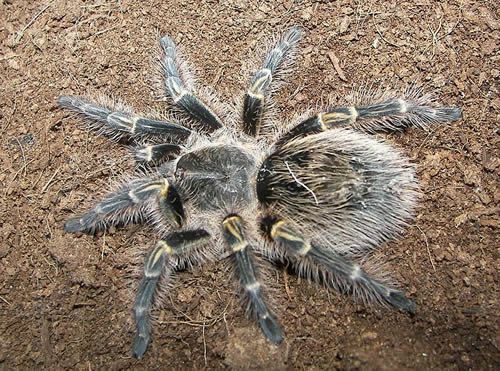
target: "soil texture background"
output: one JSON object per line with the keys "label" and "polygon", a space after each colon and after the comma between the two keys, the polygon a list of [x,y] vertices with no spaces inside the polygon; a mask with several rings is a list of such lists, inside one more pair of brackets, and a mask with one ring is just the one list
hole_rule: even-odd
{"label": "soil texture background", "polygon": [[[184,369],[188,368],[341,369],[499,369],[499,209],[500,31],[499,8],[495,1],[277,1],[130,1],[0,0],[0,368],[5,369]],[[248,82],[247,64],[259,61],[259,46],[273,34],[294,24],[305,30],[296,67],[275,101],[289,113],[279,119],[284,122],[332,93],[342,97],[361,84],[373,82],[400,87],[418,80],[444,104],[463,108],[463,121],[384,136],[416,163],[424,194],[415,219],[402,238],[379,249],[393,277],[419,306],[414,317],[395,311],[358,304],[348,297],[299,279],[281,267],[271,277],[279,292],[277,308],[287,339],[280,347],[269,346],[254,323],[245,317],[224,264],[212,264],[190,272],[181,272],[164,308],[156,310],[152,344],[143,360],[132,359],[130,349],[134,331],[132,310],[135,285],[134,272],[137,252],[145,253],[156,238],[152,230],[138,225],[93,236],[64,234],[63,221],[91,206],[109,184],[135,168],[127,149],[85,130],[82,123],[56,107],[60,94],[102,94],[118,96],[141,112],[165,107],[151,93],[151,57],[157,48],[158,34],[168,33],[181,45],[192,63],[198,67],[198,86],[213,86],[224,101],[241,96]]]}

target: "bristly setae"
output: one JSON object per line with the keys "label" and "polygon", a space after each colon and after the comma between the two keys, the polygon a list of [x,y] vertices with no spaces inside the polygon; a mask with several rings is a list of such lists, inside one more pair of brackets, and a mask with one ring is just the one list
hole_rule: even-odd
{"label": "bristly setae", "polygon": [[398,236],[413,215],[418,194],[418,186],[413,165],[393,145],[369,135],[375,132],[401,131],[409,127],[421,127],[461,119],[461,109],[434,106],[430,96],[413,87],[401,93],[389,91],[356,95],[350,105],[327,108],[295,122],[278,122],[285,116],[271,100],[293,60],[302,31],[294,26],[270,43],[260,67],[254,72],[241,102],[232,109],[221,109],[215,98],[197,90],[174,42],[167,35],[160,39],[159,84],[163,96],[182,120],[138,115],[125,105],[103,98],[96,100],[73,96],[61,96],[58,101],[60,106],[75,112],[89,123],[89,128],[113,139],[126,139],[134,145],[133,154],[141,169],[140,173],[107,195],[90,210],[66,222],[65,231],[93,233],[111,226],[137,222],[154,224],[160,237],[146,256],[143,278],[137,291],[134,311],[137,330],[132,349],[135,357],[143,357],[150,341],[150,313],[161,278],[168,279],[180,268],[209,261],[218,261],[228,255],[234,268],[234,275],[249,310],[268,339],[277,344],[283,340],[283,333],[276,317],[268,305],[266,285],[262,280],[261,260],[291,262],[299,274],[352,294],[366,302],[377,302],[411,313],[415,312],[415,304],[382,278],[376,278],[359,264],[360,256]]}

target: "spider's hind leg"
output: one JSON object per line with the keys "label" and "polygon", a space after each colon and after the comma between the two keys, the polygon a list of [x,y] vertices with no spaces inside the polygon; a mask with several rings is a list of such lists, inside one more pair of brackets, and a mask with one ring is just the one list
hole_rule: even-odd
{"label": "spider's hind leg", "polygon": [[277,344],[281,343],[283,339],[282,331],[278,322],[274,315],[270,312],[264,299],[263,285],[258,281],[258,272],[255,264],[251,246],[245,238],[242,219],[238,215],[233,215],[227,217],[223,222],[223,229],[225,240],[233,252],[233,256],[235,268],[235,272],[248,303],[248,308],[257,318],[261,329],[264,334],[272,343]]}
{"label": "spider's hind leg", "polygon": [[158,282],[162,274],[170,276],[172,270],[176,264],[177,257],[186,254],[194,248],[206,243],[210,237],[207,231],[201,230],[190,230],[182,232],[173,232],[164,239],[160,240],[148,254],[145,260],[144,275],[137,292],[134,308],[134,311],[137,331],[132,350],[134,357],[141,358],[145,353],[150,341],[151,326],[150,322],[149,313],[151,309]]}
{"label": "spider's hind leg", "polygon": [[334,277],[327,280],[342,291],[352,293],[363,298],[366,302],[375,301],[383,304],[387,304],[414,315],[416,308],[415,303],[407,298],[401,291],[388,287],[382,282],[368,275],[359,265],[352,262],[332,249],[321,247],[309,241],[288,225],[285,221],[274,218],[267,218],[263,223],[263,228],[268,237],[285,248],[287,255],[294,257],[299,264],[312,265],[324,277]]}
{"label": "spider's hind leg", "polygon": [[257,136],[266,110],[270,106],[269,97],[272,90],[276,88],[276,82],[273,83],[277,76],[283,73],[293,56],[301,36],[300,28],[294,27],[285,32],[270,49],[266,55],[261,68],[253,75],[248,89],[244,96],[243,117],[243,129],[245,133],[253,136]]}

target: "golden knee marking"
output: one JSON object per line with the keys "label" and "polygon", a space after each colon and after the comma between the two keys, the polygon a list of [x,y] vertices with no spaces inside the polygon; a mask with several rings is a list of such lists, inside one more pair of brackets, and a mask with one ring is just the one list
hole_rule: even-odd
{"label": "golden knee marking", "polygon": [[350,279],[353,281],[354,281],[358,280],[361,276],[362,270],[361,272],[361,268],[359,265],[356,264],[352,267],[352,271],[350,275]]}
{"label": "golden knee marking", "polygon": [[278,220],[272,225],[271,229],[270,234],[273,239],[276,239],[278,232],[278,231],[281,227],[281,226],[285,224],[286,223],[282,220]]}
{"label": "golden knee marking", "polygon": [[299,250],[297,252],[298,255],[303,256],[307,255],[312,248],[312,245],[308,242],[304,242],[303,247]]}
{"label": "golden knee marking", "polygon": [[251,97],[256,99],[261,100],[263,101],[264,99],[264,95],[262,94],[255,93],[250,90],[248,90],[247,93],[247,95]]}
{"label": "golden knee marking", "polygon": [[293,241],[297,242],[304,241],[303,238],[296,234],[292,231],[289,229],[285,227],[285,222],[281,220],[280,220],[273,224],[273,225],[271,229],[271,237],[274,239],[281,238],[289,241]]}
{"label": "golden knee marking", "polygon": [[231,236],[235,237],[238,242],[231,245],[232,250],[236,252],[245,249],[248,245],[242,233],[241,226],[242,221],[241,217],[234,215],[236,216],[230,216],[223,220],[223,227]]}
{"label": "golden knee marking", "polygon": [[265,98],[264,97],[262,93],[263,87],[267,84],[265,83],[270,84],[272,81],[272,75],[271,70],[267,69],[263,69],[258,72],[262,72],[263,74],[261,77],[254,81],[250,88],[248,92],[251,96],[261,99]]}
{"label": "golden knee marking", "polygon": [[400,104],[400,113],[406,113],[408,109],[408,105],[407,104],[403,99],[398,99],[398,103]]}
{"label": "golden knee marking", "polygon": [[280,239],[291,242],[297,242],[301,243],[302,247],[298,250],[296,252],[298,255],[303,256],[307,255],[310,250],[312,249],[312,245],[299,235],[293,231],[286,227],[286,223],[282,220],[279,220],[273,224],[271,228],[270,235],[273,240],[278,240]]}
{"label": "golden knee marking", "polygon": [[168,253],[166,254],[172,255],[174,252],[173,248],[165,241],[164,240],[160,240],[157,244],[158,251],[155,253],[154,260],[155,264],[160,257],[163,252]]}
{"label": "golden knee marking", "polygon": [[235,252],[241,251],[245,249],[248,245],[249,244],[245,241],[241,241],[243,242],[240,242],[231,246],[232,251]]}
{"label": "golden knee marking", "polygon": [[168,181],[165,177],[163,180],[163,181],[160,186],[160,196],[164,198],[165,198],[168,196],[169,186],[170,186]]}
{"label": "golden knee marking", "polygon": [[135,134],[137,126],[137,123],[140,118],[141,117],[135,116],[134,116],[131,121],[131,126],[132,124],[130,131],[133,134]]}
{"label": "golden knee marking", "polygon": [[138,204],[140,201],[140,200],[137,196],[133,190],[130,190],[128,193],[129,198],[131,199],[134,204]]}
{"label": "golden knee marking", "polygon": [[347,121],[351,123],[355,121],[358,115],[358,113],[355,107],[348,107],[349,113],[341,112],[330,112],[322,113],[319,115],[321,123],[327,126],[336,123],[340,122]]}
{"label": "golden knee marking", "polygon": [[326,131],[328,128],[325,124],[323,117],[324,114],[318,114],[317,118],[319,123],[321,127],[322,132],[323,131]]}
{"label": "golden knee marking", "polygon": [[146,160],[147,162],[151,162],[153,157],[153,150],[152,152],[153,147],[151,144],[150,146],[146,146],[144,149],[146,154]]}

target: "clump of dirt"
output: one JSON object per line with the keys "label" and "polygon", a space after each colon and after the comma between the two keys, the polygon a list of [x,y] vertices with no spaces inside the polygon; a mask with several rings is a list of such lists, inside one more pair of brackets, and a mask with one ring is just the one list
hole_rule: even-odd
{"label": "clump of dirt", "polygon": [[[233,1],[224,2],[174,1],[20,1],[0,0],[0,185],[0,365],[6,368],[219,368],[223,367],[381,369],[494,369],[499,367],[498,247],[499,181],[499,51],[500,29],[498,7],[495,1],[471,1],[355,2],[344,0],[335,2],[287,1],[272,3]],[[183,47],[198,70],[199,83],[215,87],[225,100],[242,95],[247,77],[239,73],[265,38],[294,23],[302,26],[306,31],[296,69],[289,77],[290,82],[275,101],[292,114],[332,92],[341,97],[363,82],[393,81],[385,85],[404,85],[418,79],[445,104],[463,107],[463,121],[432,128],[429,132],[413,130],[388,137],[417,164],[424,197],[416,219],[403,238],[380,249],[398,281],[419,306],[414,318],[397,312],[354,304],[349,298],[289,276],[284,270],[276,270],[275,283],[287,294],[281,304],[281,322],[286,331],[286,343],[278,348],[270,348],[243,313],[224,269],[215,265],[181,274],[166,308],[158,310],[153,342],[145,358],[139,361],[131,358],[133,283],[135,274],[130,264],[131,251],[147,250],[155,234],[139,226],[113,230],[98,236],[75,236],[62,233],[63,221],[92,204],[98,191],[133,167],[125,149],[85,131],[56,107],[56,98],[61,94],[99,93],[119,96],[139,110],[162,109],[162,103],[152,101],[150,57],[157,43],[156,30],[172,35]]]}

